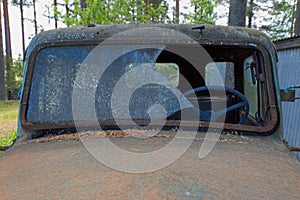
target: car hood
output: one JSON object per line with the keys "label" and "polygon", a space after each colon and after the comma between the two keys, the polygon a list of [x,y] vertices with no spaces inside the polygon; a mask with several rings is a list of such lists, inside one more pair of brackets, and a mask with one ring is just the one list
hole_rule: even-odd
{"label": "car hood", "polygon": [[[0,196],[4,199],[126,199],[300,199],[300,166],[294,155],[290,153],[283,143],[271,137],[251,137],[222,135],[213,150],[203,159],[198,158],[199,149],[203,141],[200,137],[194,140],[188,151],[174,163],[160,170],[148,173],[134,174],[117,171],[102,164],[90,154],[79,140],[67,140],[62,137],[51,140],[34,140],[15,145],[0,158]],[[114,142],[122,144],[125,148],[129,143],[134,151],[142,151],[148,143],[151,147],[165,144],[167,137],[154,137],[145,139],[128,137],[123,138],[115,137]]]}

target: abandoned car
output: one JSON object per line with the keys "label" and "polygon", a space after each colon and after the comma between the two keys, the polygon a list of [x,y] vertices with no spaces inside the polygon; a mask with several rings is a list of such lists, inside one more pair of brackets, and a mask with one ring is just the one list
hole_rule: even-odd
{"label": "abandoned car", "polygon": [[128,25],[94,25],[53,30],[42,32],[32,40],[27,49],[18,126],[18,139],[15,145],[4,153],[0,161],[0,196],[4,199],[196,199],[300,199],[300,164],[286,146],[283,140],[279,85],[277,75],[277,57],[276,50],[269,38],[259,31],[245,28],[203,25],[176,25],[130,24]]}

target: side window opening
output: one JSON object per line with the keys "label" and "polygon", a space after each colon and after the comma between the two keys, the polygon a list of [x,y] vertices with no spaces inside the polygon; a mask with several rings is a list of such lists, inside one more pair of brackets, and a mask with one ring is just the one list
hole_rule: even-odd
{"label": "side window opening", "polygon": [[[240,100],[239,97],[228,91],[231,89],[235,90],[235,66],[233,62],[225,61],[221,61],[223,62],[216,62],[208,63],[205,68],[205,82],[206,86],[219,86],[223,87],[224,86],[229,89],[226,89],[226,100],[227,108],[228,108],[235,105],[239,103]],[[226,113],[226,116],[225,123],[231,123],[235,124],[239,122],[241,120],[242,116],[240,116],[240,112],[244,109],[242,108],[238,109],[235,109]],[[214,103],[217,103],[215,98],[213,99]],[[218,97],[217,99],[221,99],[223,97]]]}
{"label": "side window opening", "polygon": [[231,62],[214,62],[212,63],[208,63],[205,68],[205,84],[208,86],[222,86],[224,85],[225,87],[234,88],[234,64]]}
{"label": "side window opening", "polygon": [[250,107],[249,114],[249,119],[254,123],[260,125],[262,125],[264,120],[262,114],[262,110],[264,110],[263,106],[263,102],[264,94],[262,90],[262,83],[260,79],[261,73],[262,73],[260,69],[261,61],[258,53],[254,52],[251,56],[247,57],[244,61],[243,67],[244,71],[244,80],[243,78],[244,93],[249,102]]}
{"label": "side window opening", "polygon": [[169,80],[171,84],[175,87],[177,87],[179,84],[179,66],[175,63],[155,63],[154,68],[158,71]]}
{"label": "side window opening", "polygon": [[257,112],[258,105],[257,98],[258,100],[257,92],[258,94],[257,87],[256,78],[255,69],[254,65],[256,65],[252,56],[250,56],[244,60],[244,66],[243,64],[244,72],[244,94],[248,100],[250,109],[249,113],[251,116],[255,116]]}

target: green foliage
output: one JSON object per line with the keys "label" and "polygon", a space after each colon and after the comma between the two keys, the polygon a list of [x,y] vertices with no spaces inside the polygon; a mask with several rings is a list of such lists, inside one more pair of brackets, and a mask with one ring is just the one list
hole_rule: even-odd
{"label": "green foliage", "polygon": [[262,27],[271,37],[273,39],[278,39],[288,37],[292,37],[294,33],[295,14],[296,10],[296,0],[274,0],[273,3],[272,11],[270,12],[271,18],[271,23],[270,25],[266,25]]}
{"label": "green foliage", "polygon": [[68,11],[64,12],[60,12],[56,8],[55,14],[68,26],[82,25],[93,24],[113,24],[132,23],[130,22],[139,23],[153,22],[156,23],[165,23],[168,19],[167,13],[168,9],[168,5],[166,0],[158,1],[153,1],[153,0],[148,3],[144,0],[109,0],[105,1],[93,0],[86,0],[87,8],[80,8],[80,0],[74,0],[71,4],[69,0],[63,0],[67,8],[68,6]]}
{"label": "green foliage", "polygon": [[4,124],[6,124],[12,121],[17,120],[18,113],[18,109],[19,101],[0,101],[0,134],[2,131],[2,127],[3,129]]}
{"label": "green foliage", "polygon": [[5,135],[5,137],[1,137],[0,135],[0,146],[8,146],[12,145],[14,140],[16,139],[17,131],[15,130],[11,130],[10,132]]}
{"label": "green foliage", "polygon": [[[21,55],[19,55],[18,59],[14,59],[11,64],[11,70],[8,74],[6,70],[6,80],[9,80],[7,81],[6,82],[6,87],[9,88],[20,88],[22,84],[23,72],[23,58],[22,60]],[[3,60],[6,61],[6,59]],[[6,64],[5,65],[6,67]]]}
{"label": "green foliage", "polygon": [[0,146],[8,146],[12,144],[14,139],[16,138],[17,130],[17,123],[18,109],[19,101],[0,101]]}
{"label": "green foliage", "polygon": [[216,17],[216,12],[215,14],[214,9],[219,2],[220,1],[202,0],[191,0],[190,2],[191,4],[194,8],[194,12],[188,13],[189,14],[184,14],[185,19],[184,21],[185,23],[202,24],[214,24],[217,16]]}

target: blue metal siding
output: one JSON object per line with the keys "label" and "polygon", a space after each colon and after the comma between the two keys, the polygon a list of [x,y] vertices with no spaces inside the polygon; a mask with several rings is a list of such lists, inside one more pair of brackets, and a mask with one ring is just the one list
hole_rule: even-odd
{"label": "blue metal siding", "polygon": [[[282,50],[278,52],[279,57],[278,68],[279,80],[281,88],[287,88],[288,86],[300,84],[300,48]],[[283,119],[284,133],[285,138],[289,145],[300,146],[300,100],[296,100],[295,102],[282,102]],[[300,89],[296,89],[296,97],[300,97]],[[300,161],[300,152],[297,152],[296,155]]]}

